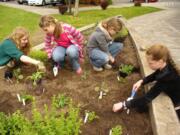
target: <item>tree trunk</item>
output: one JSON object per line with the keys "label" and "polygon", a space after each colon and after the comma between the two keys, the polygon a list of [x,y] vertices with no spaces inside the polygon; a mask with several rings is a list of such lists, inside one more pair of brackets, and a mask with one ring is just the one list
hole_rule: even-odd
{"label": "tree trunk", "polygon": [[75,7],[74,12],[74,16],[77,16],[78,14],[78,12],[79,0],[75,0]]}

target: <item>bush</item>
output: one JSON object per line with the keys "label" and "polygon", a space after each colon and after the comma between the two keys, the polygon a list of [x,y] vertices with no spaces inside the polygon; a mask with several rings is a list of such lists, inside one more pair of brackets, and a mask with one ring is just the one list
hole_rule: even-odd
{"label": "bush", "polygon": [[35,50],[37,51],[31,51],[29,55],[31,57],[35,59],[39,60],[43,62],[47,62],[48,58],[47,53],[43,51],[39,50]]}

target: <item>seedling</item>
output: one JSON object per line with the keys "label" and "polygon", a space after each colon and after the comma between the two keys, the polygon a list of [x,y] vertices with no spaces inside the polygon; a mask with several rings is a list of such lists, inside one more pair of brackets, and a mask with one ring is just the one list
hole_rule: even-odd
{"label": "seedling", "polygon": [[70,98],[65,96],[65,95],[62,94],[61,96],[60,94],[56,96],[53,96],[53,100],[52,98],[54,106],[57,108],[62,108],[69,104],[70,102]]}
{"label": "seedling", "polygon": [[32,74],[32,75],[27,77],[28,80],[28,78],[31,79],[33,82],[34,87],[35,86],[39,83],[40,83],[42,78],[44,74],[44,72],[40,72],[38,71]]}
{"label": "seedling", "polygon": [[17,83],[20,83],[18,82],[24,78],[24,77],[21,73],[21,69],[19,68],[15,69],[13,71],[13,76],[17,79]]}
{"label": "seedling", "polygon": [[134,67],[131,65],[121,65],[119,68],[120,75],[122,73],[129,75],[132,73]]}
{"label": "seedling", "polygon": [[98,117],[94,111],[87,111],[86,109],[85,114],[85,116],[84,123],[89,122],[91,122],[96,119],[99,119],[99,115]]}
{"label": "seedling", "polygon": [[125,83],[126,81],[126,79],[118,75],[117,78],[117,80],[121,83]]}
{"label": "seedling", "polygon": [[25,94],[21,96],[19,95],[21,94],[17,94],[18,101],[23,103],[24,107],[26,104],[26,102],[31,101],[33,100],[33,96],[26,94]]}
{"label": "seedling", "polygon": [[88,77],[90,73],[89,71],[84,71],[84,72],[81,76],[81,80],[86,80]]}
{"label": "seedling", "polygon": [[116,126],[110,130],[111,132],[110,131],[111,134],[109,135],[122,135],[122,127],[119,125]]}

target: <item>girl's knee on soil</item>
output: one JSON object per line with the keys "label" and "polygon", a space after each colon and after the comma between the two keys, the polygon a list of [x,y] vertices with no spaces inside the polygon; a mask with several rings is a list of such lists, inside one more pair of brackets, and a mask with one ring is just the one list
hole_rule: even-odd
{"label": "girl's knee on soil", "polygon": [[[88,52],[91,63],[93,65],[93,69],[97,71],[101,71],[103,70],[102,67],[107,68],[105,69],[110,69],[111,65],[108,64],[116,62],[115,61],[115,56],[121,51],[123,47],[122,43],[118,42],[113,42],[114,37],[115,37],[122,28],[122,22],[117,18],[111,18],[111,19],[101,22],[96,29],[91,35],[88,42],[87,47]],[[107,56],[108,58],[109,59],[105,60]],[[102,54],[104,55],[99,55]]]}
{"label": "girl's knee on soil", "polygon": [[84,58],[83,53],[83,35],[76,29],[70,25],[68,24],[66,24],[55,19],[54,17],[50,16],[42,16],[40,20],[39,25],[43,30],[46,34],[45,45],[45,50],[47,53],[49,58],[53,57],[52,58],[53,60],[61,66],[65,59],[66,54],[69,57],[73,70],[75,70],[77,74],[81,74],[82,72],[82,70],[79,63],[79,60],[81,60]]}
{"label": "girl's knee on soil", "polygon": [[162,91],[166,93],[172,100],[176,107],[180,102],[180,90],[179,92],[180,86],[180,77],[176,71],[170,63],[170,55],[169,51],[166,46],[160,45],[152,45],[146,52],[146,56],[149,67],[153,70],[154,70],[154,72],[148,76],[136,82],[133,86],[133,90],[139,91],[137,90],[143,85],[147,84],[151,82],[156,81],[155,85],[144,95],[141,97],[133,99],[129,101],[125,101],[114,104],[113,109],[114,112],[116,112],[125,108],[138,108],[139,106],[146,105],[150,102],[162,92]]}
{"label": "girl's knee on soil", "polygon": [[25,28],[21,27],[17,27],[7,39],[4,40],[0,46],[0,66],[9,65],[8,63],[11,63],[10,66],[12,68],[17,64],[12,64],[12,61],[16,63],[20,62],[33,64],[34,65],[38,67],[41,70],[45,71],[45,68],[43,63],[37,60],[31,58],[26,55],[29,53],[30,49],[29,33]]}

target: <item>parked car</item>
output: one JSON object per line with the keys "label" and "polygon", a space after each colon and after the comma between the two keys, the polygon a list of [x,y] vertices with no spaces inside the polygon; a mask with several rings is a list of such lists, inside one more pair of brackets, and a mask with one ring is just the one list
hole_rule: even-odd
{"label": "parked car", "polygon": [[17,0],[18,4],[25,4],[23,3],[28,4],[28,0]]}
{"label": "parked car", "polygon": [[56,6],[56,4],[65,4],[65,0],[51,0],[51,4],[54,6]]}
{"label": "parked car", "polygon": [[28,5],[42,5],[43,6],[47,4],[51,4],[51,0],[28,0]]}

